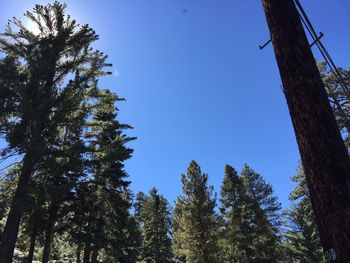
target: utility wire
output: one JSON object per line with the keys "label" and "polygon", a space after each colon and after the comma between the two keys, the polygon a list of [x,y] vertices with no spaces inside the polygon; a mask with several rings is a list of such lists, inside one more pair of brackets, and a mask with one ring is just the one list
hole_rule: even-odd
{"label": "utility wire", "polygon": [[330,61],[328,57],[330,57],[329,53],[324,49],[322,43],[318,42],[320,41],[316,39],[312,31],[309,27],[307,23],[304,18],[300,14],[300,18],[305,27],[311,36],[314,42],[317,46],[321,54],[322,55],[333,74],[338,80],[338,81],[341,85],[343,89],[347,94],[349,96],[347,96],[350,100],[350,93],[347,87],[344,82],[342,77],[339,72],[339,77],[337,72],[338,71],[336,67],[335,68],[331,65],[334,64],[332,60]]}
{"label": "utility wire", "polygon": [[299,10],[299,15],[304,25],[308,31],[311,36],[313,40],[316,44],[323,57],[334,75],[338,80],[342,88],[347,95],[349,100],[350,100],[350,92],[342,76],[334,62],[329,53],[321,41],[318,37],[316,32],[311,22],[301,4],[298,0],[294,0]]}

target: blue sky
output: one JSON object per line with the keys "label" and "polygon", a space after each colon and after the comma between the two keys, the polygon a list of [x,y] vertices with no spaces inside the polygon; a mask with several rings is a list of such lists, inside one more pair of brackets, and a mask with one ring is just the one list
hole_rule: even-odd
{"label": "blue sky", "polygon": [[[280,87],[280,79],[271,44],[261,52],[258,47],[270,38],[260,0],[119,0],[65,0],[68,5],[68,13],[80,23],[91,25],[101,37],[95,47],[109,55],[109,60],[113,65],[114,75],[101,80],[101,86],[111,89],[128,100],[119,105],[121,121],[133,125],[135,129],[130,134],[139,138],[130,145],[135,149],[133,158],[126,165],[134,191],[147,191],[154,185],[171,203],[181,192],[180,174],[185,172],[190,161],[194,159],[201,165],[203,171],[209,174],[210,182],[219,193],[225,163],[229,163],[239,171],[246,162],[273,185],[276,194],[285,207],[289,205],[288,196],[294,186],[289,179],[297,170],[299,155],[284,97]],[[325,34],[323,41],[338,66],[350,67],[349,43],[350,39],[350,3],[346,0],[302,0],[304,6],[317,31],[321,31]],[[45,4],[49,1],[17,0],[3,0],[0,17],[1,32],[9,17],[18,17],[37,3]]]}

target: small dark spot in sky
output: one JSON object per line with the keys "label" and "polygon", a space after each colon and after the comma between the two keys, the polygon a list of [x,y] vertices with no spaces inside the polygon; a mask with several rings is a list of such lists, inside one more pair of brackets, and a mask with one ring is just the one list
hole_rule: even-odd
{"label": "small dark spot in sky", "polygon": [[188,11],[185,7],[182,11],[185,15]]}

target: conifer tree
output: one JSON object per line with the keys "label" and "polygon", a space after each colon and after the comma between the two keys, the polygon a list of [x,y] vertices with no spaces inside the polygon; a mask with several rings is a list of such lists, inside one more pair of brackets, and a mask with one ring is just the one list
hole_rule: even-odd
{"label": "conifer tree", "polygon": [[152,188],[149,195],[145,198],[144,194],[139,193],[138,197],[143,199],[141,207],[141,216],[143,235],[142,250],[141,259],[148,263],[167,263],[172,262],[172,252],[171,227],[170,208],[166,199],[161,195],[159,195],[156,188]]}
{"label": "conifer tree", "polygon": [[225,174],[221,189],[221,199],[220,199],[222,206],[220,210],[224,219],[220,241],[221,245],[222,257],[223,262],[248,262],[248,258],[246,254],[245,249],[247,246],[245,242],[249,242],[246,240],[248,233],[244,233],[244,225],[245,223],[242,212],[245,207],[245,190],[243,183],[236,170],[229,165],[225,165]]}
{"label": "conifer tree", "polygon": [[121,100],[117,95],[107,90],[96,90],[95,98],[97,101],[94,107],[92,120],[88,123],[89,129],[86,135],[86,140],[88,141],[89,163],[89,171],[90,175],[81,184],[77,190],[77,208],[73,208],[75,211],[75,221],[79,226],[79,238],[78,243],[84,242],[84,262],[88,262],[97,260],[98,255],[103,249],[108,254],[112,254],[116,257],[123,257],[128,241],[124,239],[125,232],[130,226],[130,218],[129,211],[131,200],[128,188],[129,184],[126,180],[127,174],[124,169],[124,161],[130,158],[133,150],[124,145],[134,139],[125,135],[123,130],[131,128],[129,125],[120,124],[117,118],[116,102]]}
{"label": "conifer tree", "polygon": [[174,232],[175,252],[177,259],[183,262],[196,263],[213,263],[218,262],[219,255],[217,242],[218,228],[218,219],[214,210],[216,205],[216,197],[213,196],[213,187],[208,184],[208,174],[202,174],[200,166],[193,160],[188,167],[187,173],[182,175],[182,188],[183,194],[177,198],[173,218]]}
{"label": "conifer tree", "polygon": [[344,81],[345,87],[340,83],[338,79],[327,67],[326,62],[318,62],[318,68],[320,72],[323,82],[325,86],[332,109],[333,113],[335,116],[339,129],[342,133],[343,137],[345,143],[348,148],[350,147],[350,86],[350,69],[337,68],[342,76]]}
{"label": "conifer tree", "polygon": [[130,263],[136,263],[139,256],[141,252],[141,248],[142,240],[141,231],[134,216],[130,216],[127,225],[126,229],[124,231],[125,246],[123,250],[123,257],[119,258],[119,262]]}
{"label": "conifer tree", "polygon": [[[52,143],[55,147],[50,148],[42,162],[38,165],[37,170],[33,177],[33,180],[44,182],[47,193],[47,216],[45,223],[45,235],[44,248],[42,262],[44,263],[48,262],[51,250],[54,234],[56,230],[55,226],[57,222],[62,226],[65,222],[58,222],[65,220],[65,216],[75,193],[75,189],[79,181],[83,180],[85,176],[84,171],[86,169],[84,157],[87,151],[83,138],[83,132],[86,128],[85,120],[89,114],[87,102],[88,92],[78,88],[74,88],[75,83],[79,83],[79,76],[76,76],[74,80],[66,90],[64,99],[62,103],[62,108],[58,109],[61,115],[65,116],[62,123],[59,123],[58,127],[59,131],[56,138],[53,138]],[[69,108],[71,112],[64,112]]]}
{"label": "conifer tree", "polygon": [[138,192],[135,199],[134,205],[135,213],[134,211],[135,217],[136,219],[141,226],[142,228],[143,226],[143,220],[144,222],[143,215],[143,209],[145,205],[145,204],[148,200],[149,197],[144,193],[142,192]]}
{"label": "conifer tree", "polygon": [[280,212],[281,206],[278,201],[277,197],[273,196],[273,191],[272,186],[263,179],[261,175],[252,170],[249,166],[245,165],[241,173],[241,177],[246,189],[247,207],[253,212],[253,216],[250,220],[250,227],[252,231],[250,236],[253,238],[250,243],[253,247],[253,254],[250,262],[278,262],[280,255],[280,244],[278,236],[280,228]]}
{"label": "conifer tree", "polygon": [[279,233],[280,221],[279,215],[280,205],[277,200],[273,195],[272,187],[257,173],[252,170],[249,166],[245,165],[239,177],[236,171],[231,167],[227,165],[225,168],[225,175],[221,190],[222,213],[225,221],[224,228],[224,247],[223,258],[224,262],[239,262],[243,263],[254,262],[279,262],[282,253],[278,236]]}
{"label": "conifer tree", "polygon": [[[37,166],[54,146],[53,143],[58,136],[60,124],[65,120],[66,115],[77,109],[68,109],[63,113],[57,110],[62,108],[67,89],[85,90],[94,84],[97,77],[107,74],[102,68],[109,65],[105,62],[106,58],[101,52],[93,50],[89,45],[99,38],[88,25],[81,26],[64,13],[66,6],[56,2],[54,4],[45,6],[37,5],[32,12],[28,12],[24,15],[38,27],[39,33],[35,34],[26,28],[20,19],[15,18],[10,21],[5,32],[0,39],[0,51],[3,56],[0,62],[0,81],[1,85],[0,100],[0,120],[1,134],[4,134],[8,144],[5,152],[14,150],[23,156],[17,187],[12,202],[3,233],[0,248],[0,262],[11,262],[20,223],[27,197],[26,189],[30,182]],[[73,81],[69,81],[69,73],[77,76]]]}
{"label": "conifer tree", "polygon": [[287,219],[285,233],[284,232],[285,242],[285,247],[287,252],[293,261],[299,263],[313,262],[317,263],[324,262],[321,244],[317,227],[312,209],[311,202],[302,167],[300,166],[298,173],[292,178],[293,181],[298,183],[296,187],[290,195],[290,200],[298,203],[293,204],[291,208],[286,211],[286,215]]}

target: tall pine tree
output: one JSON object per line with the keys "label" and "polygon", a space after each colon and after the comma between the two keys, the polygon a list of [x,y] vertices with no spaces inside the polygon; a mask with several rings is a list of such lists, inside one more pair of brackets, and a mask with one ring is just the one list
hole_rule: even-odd
{"label": "tall pine tree", "polygon": [[130,182],[126,181],[127,174],[124,169],[124,162],[131,157],[133,151],[125,145],[134,138],[125,135],[123,130],[132,128],[130,126],[119,123],[117,119],[117,113],[116,102],[121,100],[117,95],[107,90],[96,90],[95,98],[97,102],[94,108],[92,118],[88,125],[89,129],[86,135],[86,139],[88,144],[89,163],[88,176],[80,185],[77,189],[77,204],[74,204],[75,216],[75,221],[78,225],[79,232],[76,234],[78,243],[84,243],[84,262],[96,261],[99,254],[102,250],[109,254],[113,254],[115,258],[122,258],[126,257],[125,253],[130,253],[126,249],[129,245],[127,240],[124,237],[131,223],[130,218],[129,209],[131,205],[130,194],[128,187]]}
{"label": "tall pine tree", "polygon": [[2,236],[2,241],[0,247],[0,262],[11,262],[21,219],[28,197],[26,192],[38,164],[41,163],[52,147],[53,138],[57,138],[59,131],[58,127],[65,118],[58,110],[62,105],[67,89],[72,88],[69,80],[70,74],[79,75],[79,82],[74,82],[73,88],[86,89],[90,87],[98,77],[107,74],[102,68],[109,65],[105,62],[106,58],[101,52],[95,51],[91,48],[91,43],[99,38],[88,25],[81,26],[64,14],[66,6],[56,2],[54,4],[45,6],[37,5],[32,12],[28,12],[24,15],[38,27],[39,33],[37,34],[27,29],[20,19],[15,18],[10,21],[0,39],[0,51],[2,55],[0,63],[0,81],[1,85],[0,100],[0,120],[1,134],[4,134],[7,142],[7,147],[3,152],[15,151],[23,157],[17,185]]}
{"label": "tall pine tree", "polygon": [[139,200],[142,195],[144,200],[138,205],[141,209],[141,217],[143,236],[141,259],[147,263],[168,263],[173,262],[172,260],[173,256],[172,251],[171,226],[171,213],[169,205],[167,201],[163,196],[159,194],[156,188],[152,188],[148,196],[145,199],[145,195],[138,194]]}
{"label": "tall pine tree", "polygon": [[220,210],[224,219],[223,226],[221,230],[220,246],[222,253],[222,258],[223,262],[246,262],[248,261],[246,249],[247,238],[249,233],[244,233],[248,226],[243,225],[248,222],[244,218],[242,213],[245,206],[245,189],[243,183],[236,170],[229,165],[225,165],[225,174],[221,189],[221,199],[220,199],[222,206]]}
{"label": "tall pine tree", "polygon": [[225,168],[225,175],[221,190],[222,213],[225,221],[224,223],[223,248],[224,246],[223,258],[224,262],[238,262],[242,263],[255,262],[278,262],[281,257],[281,250],[279,237],[280,219],[279,215],[280,205],[273,193],[272,187],[257,173],[252,170],[249,166],[245,165],[239,177],[237,173],[232,167],[227,165]]}
{"label": "tall pine tree", "polygon": [[218,262],[219,253],[217,240],[218,230],[218,219],[214,209],[216,205],[216,197],[213,196],[213,187],[208,184],[208,174],[202,174],[200,166],[193,160],[187,169],[187,173],[182,175],[182,188],[183,194],[177,198],[173,218],[174,231],[175,251],[178,260],[191,263],[213,263]]}

